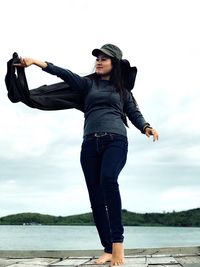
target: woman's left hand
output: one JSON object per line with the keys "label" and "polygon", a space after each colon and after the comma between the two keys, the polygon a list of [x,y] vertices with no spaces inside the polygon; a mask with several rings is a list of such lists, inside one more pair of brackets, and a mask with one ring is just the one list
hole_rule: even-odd
{"label": "woman's left hand", "polygon": [[148,128],[148,126],[145,130],[145,133],[148,138],[152,135],[153,137],[153,141],[159,140],[158,139],[159,136],[157,131],[153,128]]}

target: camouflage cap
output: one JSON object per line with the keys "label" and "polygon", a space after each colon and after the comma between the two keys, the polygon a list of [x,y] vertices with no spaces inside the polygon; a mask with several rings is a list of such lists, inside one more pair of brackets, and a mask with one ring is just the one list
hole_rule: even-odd
{"label": "camouflage cap", "polygon": [[100,49],[95,49],[92,51],[92,55],[97,57],[100,53],[103,53],[111,57],[117,58],[117,59],[121,60],[123,55],[122,52],[119,47],[116,46],[112,44],[107,44],[103,45]]}

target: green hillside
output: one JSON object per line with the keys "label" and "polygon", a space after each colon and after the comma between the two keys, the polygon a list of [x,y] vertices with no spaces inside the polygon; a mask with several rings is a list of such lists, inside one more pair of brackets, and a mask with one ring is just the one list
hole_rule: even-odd
{"label": "green hillside", "polygon": [[[196,208],[198,209],[193,209],[185,211],[175,212],[176,211],[171,212],[161,213],[136,213],[125,210],[122,211],[123,217],[123,221],[125,226],[179,226],[200,227],[200,208]],[[0,218],[0,225],[14,225],[31,224],[54,225],[93,225],[92,213],[87,213],[78,215],[68,216],[57,216],[45,215],[37,213],[21,213],[7,216]]]}

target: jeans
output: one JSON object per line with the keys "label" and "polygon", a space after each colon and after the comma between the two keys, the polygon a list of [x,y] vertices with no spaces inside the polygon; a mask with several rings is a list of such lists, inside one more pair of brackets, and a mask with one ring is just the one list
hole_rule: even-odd
{"label": "jeans", "polygon": [[80,160],[88,191],[94,220],[104,251],[108,253],[112,253],[112,243],[123,242],[124,236],[123,237],[124,230],[122,222],[121,201],[118,180],[118,176],[126,163],[128,148],[128,142],[127,137],[119,134],[109,133],[107,135],[99,137],[91,136],[84,137],[81,148]]}

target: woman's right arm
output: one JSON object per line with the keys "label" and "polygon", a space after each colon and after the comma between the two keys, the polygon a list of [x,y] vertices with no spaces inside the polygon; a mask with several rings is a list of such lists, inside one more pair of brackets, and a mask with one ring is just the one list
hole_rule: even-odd
{"label": "woman's right arm", "polygon": [[23,67],[28,67],[32,65],[35,65],[41,68],[45,68],[47,67],[47,63],[42,61],[31,58],[20,58],[20,63],[13,64],[16,66]]}
{"label": "woman's right arm", "polygon": [[52,63],[46,62],[45,62],[31,58],[20,58],[20,63],[16,64],[13,65],[23,67],[28,67],[32,65],[35,65],[39,67],[44,71],[53,75],[56,75],[67,83],[72,87],[82,90],[83,90],[87,87],[89,87],[89,83],[90,83],[89,79],[82,77],[77,74],[74,73],[67,69],[62,68],[54,65]]}

